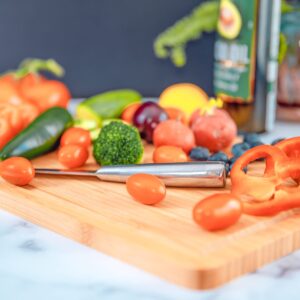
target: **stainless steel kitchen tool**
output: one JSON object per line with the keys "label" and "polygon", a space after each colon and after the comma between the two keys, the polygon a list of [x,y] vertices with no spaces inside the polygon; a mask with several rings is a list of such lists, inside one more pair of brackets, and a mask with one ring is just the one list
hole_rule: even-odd
{"label": "stainless steel kitchen tool", "polygon": [[125,182],[129,176],[138,173],[143,173],[155,175],[162,179],[167,186],[182,187],[224,187],[226,178],[225,171],[225,165],[221,162],[192,162],[188,163],[156,164],[119,165],[117,166],[104,166],[95,171],[91,171],[50,169],[36,169],[36,174],[59,175],[88,176],[98,177],[101,181],[120,182]]}

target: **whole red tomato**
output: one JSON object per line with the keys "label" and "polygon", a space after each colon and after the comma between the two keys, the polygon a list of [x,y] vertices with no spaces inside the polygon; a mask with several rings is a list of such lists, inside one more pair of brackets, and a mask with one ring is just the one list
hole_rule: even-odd
{"label": "whole red tomato", "polygon": [[236,137],[237,135],[237,127],[235,123],[226,111],[221,109],[216,109],[210,114],[206,114],[202,115],[199,111],[194,112],[191,118],[190,125],[195,135],[196,143],[198,146],[207,147],[210,151],[215,152],[222,150],[230,146]]}

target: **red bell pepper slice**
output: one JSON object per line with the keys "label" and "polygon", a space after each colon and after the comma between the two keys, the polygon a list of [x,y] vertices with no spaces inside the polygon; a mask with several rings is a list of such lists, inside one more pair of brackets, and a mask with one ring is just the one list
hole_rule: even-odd
{"label": "red bell pepper slice", "polygon": [[[247,151],[240,157],[235,162],[231,171],[232,193],[238,197],[245,196],[256,201],[266,201],[271,199],[275,193],[276,187],[278,183],[277,170],[277,164],[286,160],[287,158],[284,152],[277,148],[273,146],[267,145],[262,145],[253,148]],[[253,176],[245,174],[243,170],[249,163],[258,159],[269,157],[269,163],[266,167],[265,173],[263,177]]]}
{"label": "red bell pepper slice", "polygon": [[[275,144],[275,148],[276,147],[280,149],[284,152],[285,152],[288,157],[293,158],[300,158],[300,137],[293,137],[295,138],[291,138],[285,139]],[[269,159],[268,160],[267,158],[266,163],[267,168],[270,163],[271,163]]]}
{"label": "red bell pepper slice", "polygon": [[[244,213],[251,215],[260,216],[267,216],[274,215],[284,210],[286,210],[300,207],[300,186],[288,186],[281,184],[276,187],[276,191],[273,198],[271,200],[260,203],[249,202],[245,202],[243,206]],[[285,160],[278,163],[277,168],[277,172],[278,178],[282,181],[286,180],[287,178],[300,179],[300,158],[290,158]]]}
{"label": "red bell pepper slice", "polygon": [[288,157],[293,158],[300,158],[300,137],[296,137],[287,139],[281,141],[275,145],[277,147],[287,154]]}
{"label": "red bell pepper slice", "polygon": [[275,193],[275,197],[271,200],[259,203],[247,202],[243,203],[243,211],[245,214],[257,216],[271,216],[276,214],[282,211],[300,207],[300,190],[294,193],[290,193],[280,190]]}

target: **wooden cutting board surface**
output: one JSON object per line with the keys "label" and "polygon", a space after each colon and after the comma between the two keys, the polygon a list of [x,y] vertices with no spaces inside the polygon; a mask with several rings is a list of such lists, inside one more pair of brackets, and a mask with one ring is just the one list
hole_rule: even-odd
{"label": "wooden cutting board surface", "polygon": [[[191,215],[194,204],[204,197],[213,193],[225,191],[222,189],[191,189],[168,188],[166,200],[155,206],[145,206],[134,201],[128,196],[125,184],[101,182],[95,178],[71,177],[59,177],[40,175],[35,178],[29,186],[22,188],[0,181],[0,207],[29,221],[54,231],[60,234],[150,272],[176,284],[196,289],[206,289],[216,287],[244,274],[255,270],[261,266],[300,248],[300,219],[296,211],[289,211],[272,218],[261,218],[245,216],[234,226],[226,230],[214,233],[204,231],[193,222]],[[34,160],[35,167],[59,167],[55,153]],[[151,161],[152,148],[147,147],[145,162]],[[90,159],[87,169],[97,169],[97,165]]]}

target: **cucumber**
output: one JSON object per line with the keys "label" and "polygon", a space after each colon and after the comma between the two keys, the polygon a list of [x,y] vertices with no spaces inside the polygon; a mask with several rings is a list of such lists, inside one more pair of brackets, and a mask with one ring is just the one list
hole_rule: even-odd
{"label": "cucumber", "polygon": [[134,90],[128,89],[121,89],[119,90],[114,90],[99,94],[87,99],[78,105],[76,112],[76,118],[81,119],[87,119],[94,120],[101,124],[101,120],[119,118],[121,115],[125,107],[132,103],[137,102],[141,102],[142,97],[140,93]]}
{"label": "cucumber", "polygon": [[0,161],[10,157],[18,156],[32,159],[49,152],[53,150],[58,146],[60,137],[64,131],[73,125],[73,120],[71,115],[65,108],[55,107],[48,110],[39,116],[26,128],[16,136],[7,144],[4,147],[0,152]]}
{"label": "cucumber", "polygon": [[99,128],[98,123],[96,121],[88,119],[78,119],[74,121],[74,127],[81,128],[86,130],[91,131],[95,129]]}

